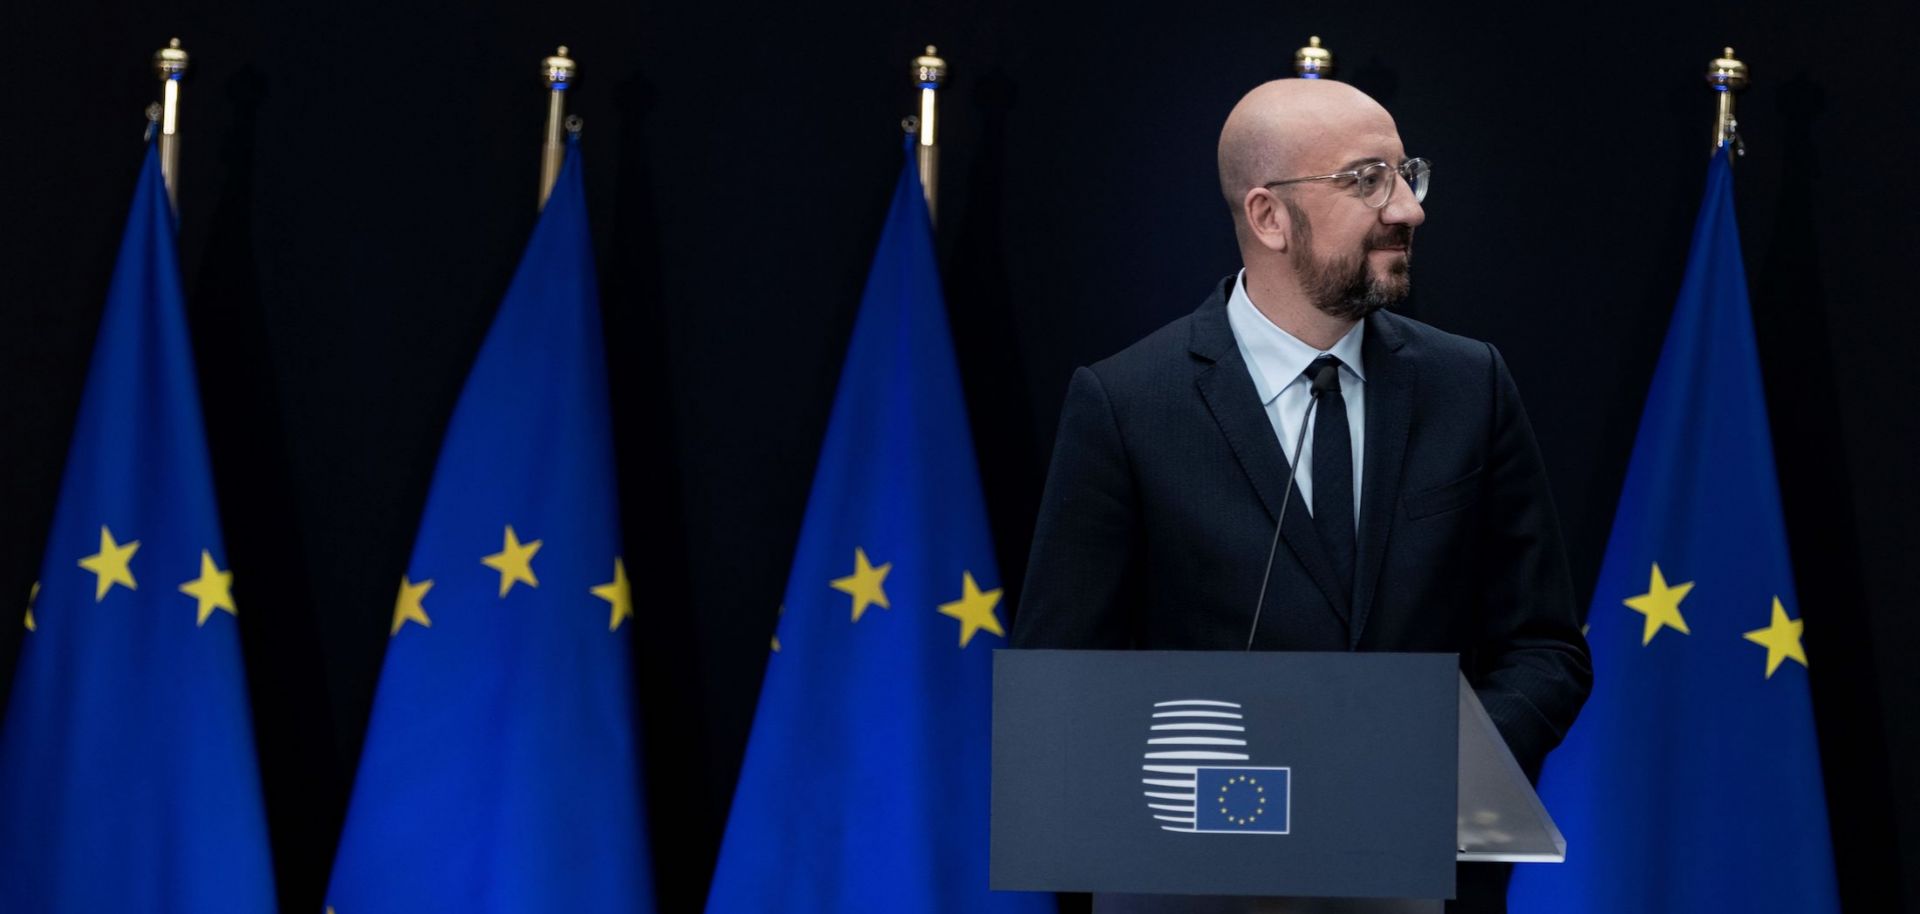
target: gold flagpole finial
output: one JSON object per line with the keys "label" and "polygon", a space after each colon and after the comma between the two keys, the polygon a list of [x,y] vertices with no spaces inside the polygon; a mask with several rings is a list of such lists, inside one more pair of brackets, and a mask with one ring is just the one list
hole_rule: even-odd
{"label": "gold flagpole finial", "polygon": [[1311,79],[1330,78],[1334,68],[1334,60],[1331,51],[1322,47],[1320,36],[1310,36],[1308,44],[1298,49],[1294,56],[1293,66],[1297,77]]}
{"label": "gold flagpole finial", "polygon": [[937,214],[938,163],[937,94],[947,76],[947,62],[938,56],[936,46],[927,45],[923,54],[912,61],[913,80],[920,93],[918,117],[915,121],[917,137],[916,151],[921,181],[931,220]]}
{"label": "gold flagpole finial", "polygon": [[1734,93],[1745,88],[1749,83],[1749,71],[1745,64],[1734,57],[1734,49],[1726,47],[1722,56],[1709,62],[1705,78],[1716,94],[1718,105],[1711,149],[1716,152],[1722,145],[1733,144],[1733,155],[1744,155],[1744,145],[1738,133],[1734,107]]}
{"label": "gold flagpole finial", "polygon": [[539,202],[543,210],[556,181],[564,158],[563,130],[567,121],[564,95],[577,73],[577,67],[566,46],[559,46],[555,54],[542,59],[542,72],[549,91],[549,112],[546,124],[542,160]]}
{"label": "gold flagpole finial", "polygon": [[168,46],[154,53],[153,66],[156,74],[162,82],[162,100],[160,106],[158,149],[163,177],[171,205],[177,211],[177,201],[179,146],[179,110],[181,83],[188,66],[189,56],[182,48],[180,38],[170,39]]}

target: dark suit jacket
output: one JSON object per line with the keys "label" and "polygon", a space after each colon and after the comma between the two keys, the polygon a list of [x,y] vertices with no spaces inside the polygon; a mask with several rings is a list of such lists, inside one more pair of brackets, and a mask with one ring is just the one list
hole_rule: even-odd
{"label": "dark suit jacket", "polygon": [[[1297,492],[1287,514],[1254,644],[1264,650],[1459,652],[1463,670],[1518,761],[1532,775],[1571,725],[1591,687],[1590,658],[1580,628],[1556,515],[1536,443],[1507,367],[1494,348],[1384,311],[1369,316],[1363,344],[1366,429],[1355,579],[1350,589],[1337,580]],[[1110,358],[1075,372],[1066,397],[1012,641],[1016,648],[1110,648],[1243,650],[1289,467],[1230,329],[1225,306],[1234,278],[1228,277],[1200,308]]]}

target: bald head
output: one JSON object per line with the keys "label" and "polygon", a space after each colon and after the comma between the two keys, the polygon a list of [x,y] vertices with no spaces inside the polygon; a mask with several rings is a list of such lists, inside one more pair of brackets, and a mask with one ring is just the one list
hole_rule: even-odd
{"label": "bald head", "polygon": [[1222,130],[1217,151],[1221,190],[1238,223],[1243,199],[1249,189],[1269,182],[1335,170],[1346,160],[1345,151],[1350,145],[1383,135],[1398,135],[1391,117],[1376,101],[1353,87],[1333,80],[1292,78],[1269,81],[1248,92],[1231,111]]}

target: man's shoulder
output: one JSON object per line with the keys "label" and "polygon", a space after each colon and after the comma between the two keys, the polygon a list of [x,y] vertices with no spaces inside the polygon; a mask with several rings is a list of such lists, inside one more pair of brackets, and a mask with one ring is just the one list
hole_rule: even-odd
{"label": "man's shoulder", "polygon": [[1190,313],[1174,319],[1123,349],[1088,366],[1105,382],[1121,383],[1162,377],[1169,372],[1191,364],[1190,343],[1196,314]]}
{"label": "man's shoulder", "polygon": [[1202,362],[1215,353],[1201,351],[1219,348],[1222,340],[1231,346],[1231,331],[1226,327],[1225,304],[1235,278],[1231,275],[1221,280],[1197,309],[1172,320],[1116,353],[1088,366],[1105,386],[1126,388],[1131,386],[1164,384],[1169,375],[1192,372],[1198,355]]}
{"label": "man's shoulder", "polygon": [[1431,367],[1443,371],[1450,369],[1484,374],[1494,357],[1493,347],[1487,342],[1441,329],[1404,315],[1380,310],[1369,318],[1368,332],[1382,337],[1395,352],[1420,360],[1423,368]]}
{"label": "man's shoulder", "polygon": [[1416,399],[1444,412],[1472,411],[1481,405],[1494,410],[1498,401],[1517,395],[1511,375],[1493,343],[1442,330],[1403,315],[1380,312],[1370,318],[1369,333],[1376,331],[1383,340],[1390,338],[1388,358],[1403,359],[1416,378]]}

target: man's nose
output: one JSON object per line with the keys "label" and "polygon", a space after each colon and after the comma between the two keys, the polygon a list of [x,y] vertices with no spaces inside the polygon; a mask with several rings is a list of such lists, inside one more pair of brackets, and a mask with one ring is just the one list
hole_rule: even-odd
{"label": "man's nose", "polygon": [[1386,224],[1404,224],[1414,228],[1424,223],[1424,210],[1420,202],[1416,200],[1411,185],[1401,176],[1396,174],[1393,179],[1398,183],[1386,206],[1381,209],[1380,220]]}

